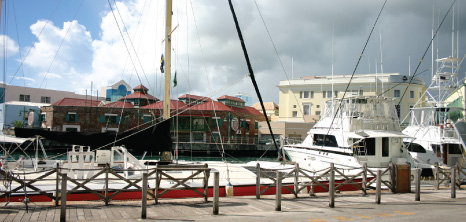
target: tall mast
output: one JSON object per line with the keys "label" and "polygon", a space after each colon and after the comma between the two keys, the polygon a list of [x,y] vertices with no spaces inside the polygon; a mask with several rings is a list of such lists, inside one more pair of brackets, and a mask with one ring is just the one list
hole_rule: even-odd
{"label": "tall mast", "polygon": [[172,11],[172,0],[167,0],[166,3],[166,27],[165,32],[166,30],[165,39],[165,57],[164,55],[165,61],[165,82],[164,101],[163,106],[164,108],[163,117],[165,120],[170,118],[170,96],[171,68],[171,39]]}

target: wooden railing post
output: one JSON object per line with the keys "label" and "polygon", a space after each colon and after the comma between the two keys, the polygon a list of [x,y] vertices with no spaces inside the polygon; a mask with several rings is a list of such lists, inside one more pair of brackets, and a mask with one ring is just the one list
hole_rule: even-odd
{"label": "wooden railing post", "polygon": [[219,211],[219,172],[217,171],[215,172],[214,173],[214,185],[213,202],[213,213],[214,215],[218,215]]}
{"label": "wooden railing post", "polygon": [[203,183],[204,187],[204,199],[206,203],[208,200],[208,181],[210,174],[210,170],[207,170],[208,166],[208,165],[206,162],[204,165],[204,185]]}
{"label": "wooden railing post", "polygon": [[61,184],[61,205],[60,218],[60,222],[65,222],[66,220],[66,207],[67,189],[67,174],[65,173],[61,175],[62,179]]}
{"label": "wooden railing post", "polygon": [[418,168],[417,170],[416,168],[415,175],[415,201],[420,201],[420,177],[422,169]]}
{"label": "wooden railing post", "polygon": [[451,178],[451,198],[456,198],[456,170],[458,170],[454,167],[452,167]]}
{"label": "wooden railing post", "polygon": [[256,199],[260,199],[260,182],[261,174],[260,165],[258,162],[256,165]]}
{"label": "wooden railing post", "polygon": [[379,204],[380,204],[381,200],[381,182],[382,170],[379,169],[380,170],[377,170],[376,188],[376,203]]}
{"label": "wooden railing post", "polygon": [[334,165],[332,162],[330,165],[330,176],[328,186],[329,184],[329,191],[328,189],[329,195],[329,207],[334,208],[335,192],[335,174]]}
{"label": "wooden railing post", "polygon": [[367,163],[364,163],[363,166],[362,182],[363,194],[365,197],[367,194]]}
{"label": "wooden railing post", "polygon": [[59,163],[57,163],[56,168],[56,182],[55,199],[55,206],[58,206],[59,200],[59,196],[58,194],[60,193],[59,188],[60,180]]}
{"label": "wooden railing post", "polygon": [[141,215],[141,219],[146,219],[147,217],[147,199],[148,181],[148,173],[146,172],[144,172],[142,178],[143,179],[142,184],[142,204]]}
{"label": "wooden railing post", "polygon": [[294,185],[294,189],[295,193],[294,194],[296,198],[298,197],[299,183],[299,165],[297,162],[295,165],[295,170]]}
{"label": "wooden railing post", "polygon": [[390,166],[391,166],[390,171],[390,177],[392,188],[391,186],[391,190],[394,194],[396,191],[396,165],[395,163],[391,163]]}
{"label": "wooden railing post", "polygon": [[108,206],[109,202],[109,191],[108,187],[109,183],[109,171],[110,169],[109,164],[106,164],[105,167],[105,206]]}
{"label": "wooden railing post", "polygon": [[439,165],[437,161],[435,164],[435,186],[434,186],[436,190],[439,190],[439,184],[440,186],[439,177],[440,173],[439,172]]}
{"label": "wooden railing post", "polygon": [[280,171],[277,170],[276,173],[276,198],[275,211],[281,211],[281,202],[282,184],[282,176],[280,172]]}

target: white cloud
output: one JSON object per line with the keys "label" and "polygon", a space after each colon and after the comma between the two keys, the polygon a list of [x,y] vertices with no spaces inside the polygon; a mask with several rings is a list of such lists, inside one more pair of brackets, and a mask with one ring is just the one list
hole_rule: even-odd
{"label": "white cloud", "polygon": [[[18,53],[19,51],[19,47],[16,42],[9,37],[4,35],[0,35],[0,47],[2,50],[5,49],[6,55],[6,57],[12,56]],[[0,56],[3,57],[5,57],[5,53],[2,52]]]}

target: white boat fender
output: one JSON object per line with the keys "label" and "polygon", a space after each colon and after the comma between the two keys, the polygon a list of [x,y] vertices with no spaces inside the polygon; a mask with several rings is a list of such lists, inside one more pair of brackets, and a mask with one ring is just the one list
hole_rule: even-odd
{"label": "white boat fender", "polygon": [[226,196],[228,197],[233,196],[234,196],[233,187],[231,183],[229,181],[228,183],[225,187]]}

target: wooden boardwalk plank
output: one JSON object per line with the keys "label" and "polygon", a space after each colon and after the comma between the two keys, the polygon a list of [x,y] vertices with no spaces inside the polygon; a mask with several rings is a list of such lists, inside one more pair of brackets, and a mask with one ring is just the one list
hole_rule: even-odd
{"label": "wooden boardwalk plank", "polygon": [[91,211],[92,210],[87,207],[86,207],[82,210],[84,211],[84,215],[85,219],[93,219],[91,212]]}
{"label": "wooden boardwalk plank", "polygon": [[44,221],[46,220],[47,212],[47,208],[43,206],[41,206],[40,209],[40,213],[37,219],[37,221]]}
{"label": "wooden boardwalk plank", "polygon": [[36,210],[36,207],[38,207],[34,205],[29,208],[29,212],[25,213],[21,220],[22,221],[29,221],[33,214]]}
{"label": "wooden boardwalk plank", "polygon": [[38,221],[39,216],[41,211],[41,206],[35,206],[35,208],[31,215],[31,218],[30,216],[29,221]]}
{"label": "wooden boardwalk plank", "polygon": [[67,214],[68,212],[67,219],[68,219],[72,221],[74,220],[78,220],[77,211],[77,207],[73,205],[69,206],[70,207],[66,210],[68,210]]}
{"label": "wooden boardwalk plank", "polygon": [[54,207],[46,207],[47,211],[46,221],[53,221],[55,211],[53,210],[55,210]]}
{"label": "wooden boardwalk plank", "polygon": [[11,209],[8,209],[11,207],[7,206],[2,206],[0,209],[0,222],[3,222],[8,216]]}
{"label": "wooden boardwalk plank", "polygon": [[84,209],[81,207],[77,207],[77,216],[78,220],[84,220],[86,219],[84,213]]}
{"label": "wooden boardwalk plank", "polygon": [[26,212],[26,208],[19,208],[17,213],[15,217],[14,217],[12,221],[21,221],[22,218]]}

